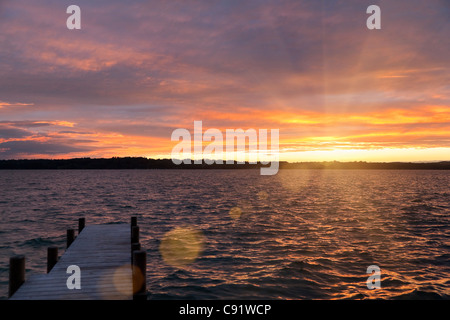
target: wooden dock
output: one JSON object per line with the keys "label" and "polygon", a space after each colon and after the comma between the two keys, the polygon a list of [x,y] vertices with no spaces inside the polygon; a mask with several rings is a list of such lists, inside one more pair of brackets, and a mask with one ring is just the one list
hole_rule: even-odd
{"label": "wooden dock", "polygon": [[[10,298],[11,300],[133,300],[133,294],[137,291],[135,282],[133,289],[133,279],[136,283],[136,275],[141,269],[132,266],[132,249],[131,244],[133,240],[130,224],[122,224],[92,225],[84,227],[59,260],[47,274],[36,275],[25,281]],[[81,288],[69,289],[67,282],[73,271],[68,273],[68,266],[79,266]],[[140,274],[138,278],[144,279],[143,284],[145,290],[145,266],[144,267],[144,275]],[[143,251],[134,251],[135,257],[137,253],[143,253]]]}

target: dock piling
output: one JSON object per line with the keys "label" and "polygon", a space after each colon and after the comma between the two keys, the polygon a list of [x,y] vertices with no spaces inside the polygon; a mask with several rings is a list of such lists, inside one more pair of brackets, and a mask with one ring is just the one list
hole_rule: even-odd
{"label": "dock piling", "polygon": [[131,243],[137,243],[141,242],[139,240],[139,226],[133,226],[131,229]]}
{"label": "dock piling", "polygon": [[84,228],[85,226],[85,220],[86,222],[85,218],[79,218],[78,223],[78,233],[79,235]]}
{"label": "dock piling", "polygon": [[67,248],[69,248],[71,244],[72,244],[75,239],[75,230],[73,229],[67,229]]}
{"label": "dock piling", "polygon": [[49,273],[56,264],[58,261],[58,247],[48,247],[47,252],[47,273]]}
{"label": "dock piling", "polygon": [[141,245],[138,241],[138,243],[131,243],[131,262],[133,262],[133,255],[134,251],[138,251],[141,250]]}
{"label": "dock piling", "polygon": [[138,217],[134,216],[132,217],[131,218],[131,228],[135,226],[137,226],[137,218]]}
{"label": "dock piling", "polygon": [[9,297],[11,297],[20,287],[25,281],[25,256],[21,255],[19,256],[11,257],[10,259],[9,282]]}
{"label": "dock piling", "polygon": [[146,283],[146,263],[147,265],[146,256],[146,251],[139,250],[133,252],[133,300],[147,300]]}

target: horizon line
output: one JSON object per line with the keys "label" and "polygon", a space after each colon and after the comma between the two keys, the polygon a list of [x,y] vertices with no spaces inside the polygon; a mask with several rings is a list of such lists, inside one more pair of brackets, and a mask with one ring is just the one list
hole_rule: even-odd
{"label": "horizon line", "polygon": [[[129,156],[125,156],[119,157],[120,156],[116,157],[79,157],[62,159],[54,158],[38,158],[32,159],[28,158],[8,159],[0,159],[0,161],[60,161],[83,160],[101,160],[124,159],[140,159],[162,161],[174,161],[170,158],[153,158],[149,157]],[[281,163],[287,164],[310,163],[369,163],[373,164],[380,163],[418,163],[416,164],[425,163],[437,163],[450,162],[450,159],[446,160],[434,160],[412,161],[375,161],[359,160],[341,161],[337,160],[319,161],[297,161],[293,162],[284,160],[275,161]],[[201,159],[194,159],[187,158],[183,159],[175,159],[181,161],[185,160],[189,160],[193,162]],[[257,160],[257,163],[250,163],[246,161],[242,164],[259,164],[262,162]],[[213,159],[203,158],[202,161],[209,160],[216,162],[218,159]],[[222,160],[225,165],[227,160],[222,159]],[[237,159],[232,161],[237,162]],[[272,162],[271,160],[266,162]]]}

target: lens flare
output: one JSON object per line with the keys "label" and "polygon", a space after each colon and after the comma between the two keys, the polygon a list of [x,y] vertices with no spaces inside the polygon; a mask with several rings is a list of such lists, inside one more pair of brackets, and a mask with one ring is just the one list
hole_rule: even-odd
{"label": "lens flare", "polygon": [[130,265],[125,265],[116,269],[114,272],[112,280],[117,293],[120,293],[124,295],[131,295],[131,289],[129,285],[129,280],[132,276],[131,267]]}
{"label": "lens flare", "polygon": [[166,233],[161,242],[159,250],[164,262],[174,267],[182,268],[194,262],[200,256],[203,251],[204,245],[204,237],[201,231],[189,226],[185,226],[183,227],[178,227]]}
{"label": "lens flare", "polygon": [[230,209],[229,213],[230,217],[234,220],[236,220],[240,218],[242,214],[243,213],[241,208],[239,207],[232,207],[234,208]]}
{"label": "lens flare", "polygon": [[126,298],[132,296],[132,288],[130,280],[132,279],[132,266],[129,264],[118,267],[119,268],[114,269],[110,269],[106,270],[100,279],[98,285],[102,288],[109,288],[109,290],[105,290],[102,294],[103,299],[111,300],[115,300],[117,299],[121,300]]}
{"label": "lens flare", "polygon": [[133,285],[133,289],[132,287],[133,294],[136,293],[146,280],[140,269],[136,266],[133,265],[132,267]]}
{"label": "lens flare", "polygon": [[268,193],[265,191],[259,191],[257,195],[259,200],[262,201],[266,201],[268,198]]}

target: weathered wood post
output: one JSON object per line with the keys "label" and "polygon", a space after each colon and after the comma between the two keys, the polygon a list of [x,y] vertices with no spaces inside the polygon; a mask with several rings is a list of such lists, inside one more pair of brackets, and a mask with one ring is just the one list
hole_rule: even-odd
{"label": "weathered wood post", "polygon": [[56,264],[58,260],[58,247],[48,247],[47,254],[47,273],[49,273]]}
{"label": "weathered wood post", "polygon": [[141,245],[138,241],[138,243],[131,243],[131,262],[133,262],[133,255],[134,251],[138,251],[141,250]]}
{"label": "weathered wood post", "polygon": [[131,228],[135,226],[137,226],[137,218],[138,217],[134,216],[132,217],[131,218]]}
{"label": "weathered wood post", "polygon": [[67,248],[69,248],[71,244],[72,244],[75,239],[75,230],[73,229],[67,229]]}
{"label": "weathered wood post", "polygon": [[85,218],[79,218],[78,223],[78,233],[79,235],[84,228],[85,226]]}
{"label": "weathered wood post", "polygon": [[131,229],[131,243],[137,243],[141,242],[139,240],[139,226],[133,226]]}
{"label": "weathered wood post", "polygon": [[11,297],[20,287],[25,281],[25,256],[21,255],[13,257],[10,258],[9,281],[9,297]]}
{"label": "weathered wood post", "polygon": [[133,300],[147,300],[146,283],[146,263],[147,265],[146,256],[146,252],[141,250],[133,251]]}

